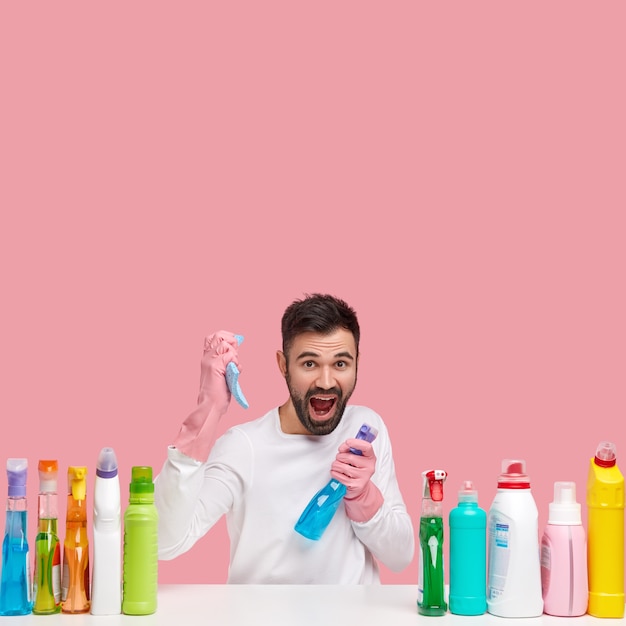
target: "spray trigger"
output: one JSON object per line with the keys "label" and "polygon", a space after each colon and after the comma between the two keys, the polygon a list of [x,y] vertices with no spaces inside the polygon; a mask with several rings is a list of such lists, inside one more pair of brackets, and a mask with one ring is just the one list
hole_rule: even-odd
{"label": "spray trigger", "polygon": [[430,470],[425,475],[428,485],[430,498],[434,501],[443,501],[443,484],[448,474],[443,470]]}

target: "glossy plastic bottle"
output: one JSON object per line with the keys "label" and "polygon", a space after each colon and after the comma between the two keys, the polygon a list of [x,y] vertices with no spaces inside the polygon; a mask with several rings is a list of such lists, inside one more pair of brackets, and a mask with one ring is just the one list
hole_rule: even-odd
{"label": "glossy plastic bottle", "polygon": [[109,447],[101,448],[97,463],[94,490],[93,525],[93,565],[92,570],[91,615],[112,615],[121,613],[122,592],[121,525],[121,512],[120,489],[117,458],[113,449]]}
{"label": "glossy plastic bottle", "polygon": [[5,531],[2,550],[2,574],[0,584],[0,615],[24,615],[32,612],[32,584],[29,557],[26,486],[27,480],[27,458],[9,458],[7,462],[8,492]]}
{"label": "glossy plastic bottle", "polygon": [[66,532],[63,549],[62,608],[62,613],[89,613],[90,605],[89,544],[87,525],[87,511],[86,484],[87,468],[83,466],[69,466],[68,471],[68,491],[66,513]]}
{"label": "glossy plastic bottle", "polygon": [[449,612],[460,615],[480,615],[486,613],[486,512],[478,506],[478,494],[470,480],[464,482],[458,493],[458,504],[449,514],[450,551],[449,578],[450,587],[449,594]]}
{"label": "glossy plastic bottle", "polygon": [[[319,540],[332,520],[341,502],[346,495],[347,489],[345,485],[333,478],[321,489],[310,500],[294,527],[297,532],[308,539]],[[373,442],[377,436],[378,430],[364,423],[354,437],[358,439]],[[361,451],[351,448],[350,451],[354,454],[362,455]]]}
{"label": "glossy plastic bottle", "polygon": [[158,514],[154,501],[154,484],[152,478],[152,468],[148,466],[134,466],[132,470],[129,498],[129,504],[124,515],[123,597],[122,604],[122,613],[129,615],[147,615],[155,612],[157,607],[158,567]]}
{"label": "glossy plastic bottle", "polygon": [[444,527],[443,522],[443,484],[447,476],[445,470],[429,470],[422,473],[423,485],[423,493],[419,533],[418,595],[418,613],[430,616],[441,616],[447,613],[447,604],[445,600],[443,556]]}
{"label": "glossy plastic bottle", "polygon": [[40,460],[38,465],[39,479],[38,512],[38,531],[35,542],[35,560],[33,590],[33,613],[43,615],[54,614],[61,611],[61,558],[60,543],[58,533],[58,497],[57,490],[58,460]]}
{"label": "glossy plastic bottle", "polygon": [[541,616],[543,612],[543,605],[539,551],[538,510],[530,488],[530,483],[526,472],[525,461],[505,459],[502,463],[502,472],[498,480],[498,488],[488,514],[488,570],[487,609],[490,614],[508,618]]}
{"label": "glossy plastic bottle", "polygon": [[620,618],[624,617],[624,478],[616,463],[616,446],[611,442],[603,441],[598,445],[595,456],[590,459],[587,487],[588,525],[587,542],[589,586],[589,596],[588,613],[594,617]]}
{"label": "glossy plastic bottle", "polygon": [[576,500],[576,483],[568,481],[554,482],[554,500],[549,506],[549,517],[541,541],[541,569],[542,587],[545,613],[556,616],[580,616],[586,614],[588,599],[587,559],[585,530],[582,525],[580,504]]}

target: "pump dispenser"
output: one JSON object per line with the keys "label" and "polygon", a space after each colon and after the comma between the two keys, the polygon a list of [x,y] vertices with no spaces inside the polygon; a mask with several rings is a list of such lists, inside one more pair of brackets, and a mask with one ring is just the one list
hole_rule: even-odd
{"label": "pump dispenser", "polygon": [[58,533],[58,495],[57,490],[58,460],[40,460],[38,466],[39,477],[38,516],[38,531],[35,542],[35,559],[33,593],[33,613],[45,615],[58,613],[61,609],[61,554]]}
{"label": "pump dispenser", "polygon": [[449,516],[450,548],[449,579],[450,585],[449,602],[450,612],[459,615],[480,615],[486,613],[486,512],[478,506],[478,494],[471,480],[466,480],[459,491],[457,507],[451,510]]}
{"label": "pump dispenser", "polygon": [[617,456],[615,443],[603,441],[597,447],[595,456],[590,459],[587,487],[588,527],[588,541],[587,545],[589,585],[589,598],[588,613],[594,617],[623,618],[625,605],[624,583],[624,478],[616,463]]}
{"label": "pump dispenser", "polygon": [[62,613],[85,613],[89,611],[90,607],[89,545],[87,527],[87,510],[86,487],[87,468],[83,466],[69,466],[68,471],[68,491],[66,513],[66,531],[63,554],[62,605]]}
{"label": "pump dispenser", "polygon": [[447,611],[447,606],[444,595],[443,542],[443,484],[447,476],[447,471],[437,469],[422,472],[423,490],[419,535],[420,550],[419,554],[418,585],[418,612],[423,615],[434,616],[443,616]]}
{"label": "pump dispenser", "polygon": [[554,500],[549,505],[549,517],[541,540],[541,569],[542,587],[545,613],[556,616],[580,616],[586,614],[588,598],[587,561],[585,532],[582,525],[580,504],[576,500],[576,483],[568,481],[554,482]]}
{"label": "pump dispenser", "polygon": [[543,614],[543,605],[539,551],[538,518],[538,510],[532,494],[524,460],[514,459],[504,459],[502,463],[502,472],[499,476],[496,495],[489,510],[488,519],[488,589],[487,598],[488,612],[501,617],[537,617]]}
{"label": "pump dispenser", "polygon": [[31,613],[32,607],[32,584],[29,557],[27,511],[27,503],[26,492],[28,462],[26,458],[9,458],[6,465],[8,482],[8,496],[6,510],[5,532],[2,549],[2,573],[0,585],[0,615],[23,615]]}

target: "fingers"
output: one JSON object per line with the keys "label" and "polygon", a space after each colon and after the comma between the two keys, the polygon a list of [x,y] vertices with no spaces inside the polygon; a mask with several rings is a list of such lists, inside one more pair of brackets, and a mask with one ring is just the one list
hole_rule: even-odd
{"label": "fingers", "polygon": [[219,357],[224,369],[229,362],[233,362],[239,369],[238,349],[239,341],[238,336],[230,332],[221,330],[206,337],[204,344],[204,354],[203,359],[210,358],[217,358]]}
{"label": "fingers", "polygon": [[355,454],[350,450],[357,450],[360,454],[360,456],[357,452],[357,456],[376,459],[372,444],[364,440],[354,438],[348,440],[340,445],[338,450],[340,454],[346,453]]}

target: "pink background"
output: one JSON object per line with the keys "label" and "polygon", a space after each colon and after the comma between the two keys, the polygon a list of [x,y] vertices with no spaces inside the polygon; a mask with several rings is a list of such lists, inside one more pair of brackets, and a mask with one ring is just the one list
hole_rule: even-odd
{"label": "pink background", "polygon": [[[588,463],[600,439],[614,440],[625,468],[626,293],[625,288],[626,3],[621,2],[264,2],[1,3],[0,10],[0,257],[2,281],[0,373],[1,465],[11,456],[29,457],[30,523],[35,528],[38,459],[59,458],[63,492],[67,465],[88,465],[90,498],[98,451],[108,444],[119,454],[124,504],[132,464],[150,464],[158,471],[179,425],[195,403],[203,336],[222,327],[243,334],[241,383],[252,407],[247,412],[234,404],[223,427],[260,416],[287,397],[275,363],[283,308],[305,292],[326,291],[345,298],[359,313],[363,331],[360,377],[353,401],[371,406],[385,418],[394,441],[398,476],[411,516],[419,522],[420,472],[435,466],[447,469],[446,516],[463,479],[474,479],[484,508],[490,507],[503,457],[525,458],[543,527],[554,480],[575,480],[583,503]],[[188,554],[160,566],[160,582],[224,582],[229,558],[223,521]],[[399,575],[383,570],[384,583],[416,583],[417,561]],[[6,473],[1,471],[0,494],[6,493]]]}

